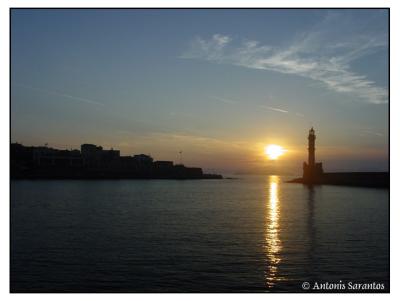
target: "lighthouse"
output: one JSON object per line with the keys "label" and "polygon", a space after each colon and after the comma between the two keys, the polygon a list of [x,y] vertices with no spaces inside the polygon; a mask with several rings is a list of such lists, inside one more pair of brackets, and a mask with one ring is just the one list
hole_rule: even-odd
{"label": "lighthouse", "polygon": [[316,163],[315,160],[315,142],[316,138],[315,131],[313,127],[309,130],[308,139],[308,163],[304,162],[303,165],[303,180],[310,183],[314,182],[319,178],[317,177],[323,175],[322,163]]}
{"label": "lighthouse", "polygon": [[315,165],[315,142],[316,138],[314,129],[312,127],[309,132],[308,139],[308,166],[310,166],[310,167]]}

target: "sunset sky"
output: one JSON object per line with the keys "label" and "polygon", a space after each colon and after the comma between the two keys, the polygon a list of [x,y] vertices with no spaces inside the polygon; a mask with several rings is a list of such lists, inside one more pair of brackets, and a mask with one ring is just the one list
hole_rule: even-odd
{"label": "sunset sky", "polygon": [[[36,10],[13,10],[11,16],[11,74],[12,86],[11,109],[11,141],[29,145],[48,145],[57,148],[79,148],[81,143],[92,143],[119,150],[126,155],[142,153],[150,154],[157,160],[179,160],[178,152],[182,151],[185,165],[202,167],[206,170],[225,172],[267,170],[271,167],[299,173],[307,154],[307,132],[312,125],[316,130],[317,161],[322,161],[326,171],[349,170],[388,170],[388,10],[321,10],[317,9],[285,10],[221,10]],[[269,161],[263,149],[269,144],[278,144],[286,150],[277,161]]]}

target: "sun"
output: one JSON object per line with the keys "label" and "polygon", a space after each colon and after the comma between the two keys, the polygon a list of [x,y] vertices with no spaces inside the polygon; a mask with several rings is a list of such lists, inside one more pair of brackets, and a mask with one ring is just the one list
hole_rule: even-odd
{"label": "sun", "polygon": [[274,160],[278,159],[281,155],[283,155],[285,151],[281,146],[273,144],[271,144],[266,146],[265,145],[264,151],[270,160]]}

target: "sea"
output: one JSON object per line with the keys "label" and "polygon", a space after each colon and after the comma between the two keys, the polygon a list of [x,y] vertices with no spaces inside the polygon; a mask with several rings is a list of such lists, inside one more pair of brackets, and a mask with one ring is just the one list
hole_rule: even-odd
{"label": "sea", "polygon": [[336,292],[389,292],[389,190],[381,189],[324,185],[311,187],[301,184],[287,183],[288,177],[268,175],[264,176],[241,176],[237,179],[205,180],[11,180],[10,206],[10,292],[69,292],[158,293],[162,292],[189,293]]}

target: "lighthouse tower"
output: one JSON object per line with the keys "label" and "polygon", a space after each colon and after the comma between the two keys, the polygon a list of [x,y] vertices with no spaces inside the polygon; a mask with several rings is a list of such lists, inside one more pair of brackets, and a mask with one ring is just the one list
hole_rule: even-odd
{"label": "lighthouse tower", "polygon": [[316,138],[314,129],[312,127],[309,132],[308,139],[308,166],[311,167],[315,166],[315,142]]}
{"label": "lighthouse tower", "polygon": [[316,138],[315,131],[312,127],[309,131],[308,140],[308,163],[304,162],[303,165],[303,181],[311,183],[316,182],[318,181],[318,177],[322,175],[323,174],[322,163],[316,163],[315,160],[315,142]]}

